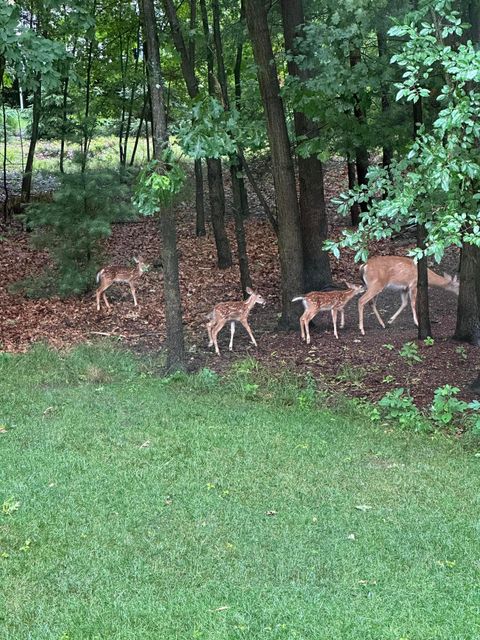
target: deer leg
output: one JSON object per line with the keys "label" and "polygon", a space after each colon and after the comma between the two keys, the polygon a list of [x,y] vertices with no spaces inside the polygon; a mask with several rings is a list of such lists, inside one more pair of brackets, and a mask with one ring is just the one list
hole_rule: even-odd
{"label": "deer leg", "polygon": [[332,307],[331,312],[334,330],[334,334],[336,338],[337,339],[338,339],[337,326],[337,318],[338,310]]}
{"label": "deer leg", "polygon": [[306,344],[310,344],[311,341],[310,336],[309,329],[309,325],[311,321],[315,316],[316,314],[311,312],[309,313],[306,312],[302,315],[306,316],[304,319],[305,332],[306,338]]}
{"label": "deer leg", "polygon": [[[392,324],[398,316],[408,304],[408,299],[409,295],[406,291],[402,291],[401,294],[401,301],[402,299],[401,305],[399,308],[392,316],[388,321],[388,324]],[[414,320],[415,318],[415,312],[414,314]]]}
{"label": "deer leg", "polygon": [[96,294],[96,305],[97,311],[100,311],[100,294],[99,289],[97,289]]}
{"label": "deer leg", "polygon": [[418,289],[413,287],[409,289],[409,295],[413,318],[415,325],[418,326],[418,321],[416,309],[417,290]]}
{"label": "deer leg", "polygon": [[306,309],[300,318],[300,323],[301,337],[302,341],[305,341],[306,339],[308,328],[307,320],[309,313]]}
{"label": "deer leg", "polygon": [[135,307],[138,306],[135,292],[135,288],[133,284],[131,283],[129,283],[129,284],[131,291],[134,302],[134,305]]}
{"label": "deer leg", "polygon": [[256,347],[258,346],[256,341],[254,337],[250,327],[248,323],[248,320],[245,318],[244,320],[240,320],[241,324],[243,325],[250,337],[252,342]]}
{"label": "deer leg", "polygon": [[208,345],[210,348],[213,344],[212,333],[212,322],[214,321],[209,321],[206,325],[207,330],[208,334],[209,341]]}
{"label": "deer leg", "polygon": [[219,332],[223,327],[225,323],[217,322],[213,328],[212,329],[212,335],[213,343],[215,347],[215,351],[218,356],[220,356],[220,353],[218,345],[217,337]]}
{"label": "deer leg", "polygon": [[339,311],[340,311],[341,317],[340,328],[344,328],[345,324],[345,314],[343,306]]}
{"label": "deer leg", "polygon": [[383,328],[386,328],[377,310],[376,309],[375,300],[381,291],[375,289],[371,289],[361,296],[358,302],[359,322],[359,328],[362,335],[365,335],[364,326],[364,307],[369,301],[373,299],[372,305],[377,318]]}
{"label": "deer leg", "polygon": [[380,315],[377,308],[376,303],[378,296],[375,296],[372,301],[372,308],[377,319],[382,327],[385,328],[385,324],[384,324],[383,320]]}
{"label": "deer leg", "polygon": [[233,349],[233,341],[235,330],[235,321],[231,321],[230,325],[231,331],[231,336],[230,340],[229,349],[231,352]]}

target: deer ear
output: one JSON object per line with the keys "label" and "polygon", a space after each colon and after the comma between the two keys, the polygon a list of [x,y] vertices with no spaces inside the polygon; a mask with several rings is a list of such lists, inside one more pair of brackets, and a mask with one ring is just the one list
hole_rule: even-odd
{"label": "deer ear", "polygon": [[247,287],[246,290],[247,294],[252,295],[254,293],[252,289],[249,287]]}

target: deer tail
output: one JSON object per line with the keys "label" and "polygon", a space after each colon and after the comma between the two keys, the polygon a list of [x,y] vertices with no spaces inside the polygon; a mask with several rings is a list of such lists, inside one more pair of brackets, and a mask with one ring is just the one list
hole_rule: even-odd
{"label": "deer tail", "polygon": [[365,279],[365,269],[366,265],[365,264],[361,264],[359,270],[361,279],[364,285],[367,285],[367,283]]}
{"label": "deer tail", "polygon": [[304,296],[299,296],[292,299],[292,302],[302,301],[302,302],[305,308],[306,306],[306,300]]}
{"label": "deer tail", "polygon": [[99,283],[100,281],[100,279],[104,271],[104,269],[101,269],[96,275],[96,282]]}

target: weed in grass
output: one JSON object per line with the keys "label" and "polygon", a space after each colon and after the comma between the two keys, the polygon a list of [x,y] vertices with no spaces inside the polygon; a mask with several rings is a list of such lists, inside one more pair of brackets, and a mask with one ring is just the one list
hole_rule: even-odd
{"label": "weed in grass", "polygon": [[20,507],[20,503],[19,501],[14,499],[15,498],[10,498],[6,500],[5,500],[2,505],[2,514],[5,515],[11,515],[17,511]]}
{"label": "weed in grass", "polygon": [[336,376],[337,380],[348,383],[354,386],[361,387],[364,380],[366,376],[366,372],[363,368],[348,364],[343,364],[340,368],[339,372]]}
{"label": "weed in grass", "polygon": [[219,383],[220,378],[218,374],[214,371],[206,367],[204,367],[195,375],[194,380],[194,387],[199,390],[203,389],[210,390],[217,386]]}
{"label": "weed in grass", "polygon": [[433,337],[429,336],[426,336],[428,337],[424,339],[423,342],[425,346],[433,346],[435,343],[435,341]]}

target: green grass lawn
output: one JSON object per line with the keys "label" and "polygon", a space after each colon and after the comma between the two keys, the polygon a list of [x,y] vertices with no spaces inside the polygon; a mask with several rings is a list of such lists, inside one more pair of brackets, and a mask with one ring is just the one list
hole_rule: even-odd
{"label": "green grass lawn", "polygon": [[480,560],[479,459],[447,438],[394,432],[370,425],[356,408],[302,409],[291,393],[292,403],[251,399],[252,388],[233,384],[203,388],[193,378],[168,384],[149,373],[149,365],[110,350],[83,347],[64,359],[41,348],[21,357],[0,356],[0,422],[7,431],[0,434],[0,612],[0,639],[208,639],[451,640],[480,638]]}

